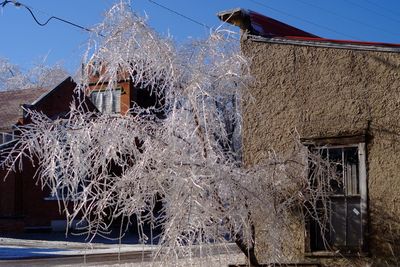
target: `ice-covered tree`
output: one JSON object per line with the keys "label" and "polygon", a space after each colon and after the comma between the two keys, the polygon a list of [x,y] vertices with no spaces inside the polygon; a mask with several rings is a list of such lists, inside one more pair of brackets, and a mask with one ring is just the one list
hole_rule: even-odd
{"label": "ice-covered tree", "polygon": [[34,65],[32,68],[26,71],[22,71],[19,66],[11,63],[8,59],[4,58],[0,58],[0,91],[12,90],[25,89],[32,87],[48,87],[55,86],[68,76],[68,73],[65,69],[61,64],[56,64],[52,66],[46,65],[44,61]]}
{"label": "ice-covered tree", "polygon": [[[99,83],[111,90],[121,80],[131,80],[138,90],[146,90],[160,99],[154,106],[144,108],[137,104],[126,114],[112,115],[83,112],[79,102],[72,103],[69,118],[53,121],[39,113],[30,112],[33,123],[21,129],[21,137],[3,165],[17,169],[20,157],[27,157],[38,163],[37,178],[57,195],[66,207],[70,205],[73,209],[64,208],[69,221],[77,219],[87,223],[87,234],[105,234],[113,220],[122,219],[122,227],[137,227],[143,243],[152,243],[152,237],[141,230],[145,224],[158,229],[158,242],[161,248],[160,256],[172,261],[183,255],[191,255],[193,246],[200,246],[205,254],[216,243],[236,242],[253,264],[257,264],[254,249],[254,236],[253,221],[262,219],[266,224],[272,254],[278,261],[281,254],[280,244],[282,237],[290,237],[290,233],[282,231],[282,225],[289,224],[290,214],[323,197],[315,182],[311,184],[307,173],[307,151],[298,146],[293,157],[281,158],[278,153],[266,155],[265,160],[256,166],[244,166],[241,160],[241,103],[251,80],[247,61],[240,52],[238,40],[232,39],[228,31],[213,32],[207,40],[198,40],[179,47],[170,38],[160,36],[148,26],[146,20],[134,13],[126,3],[120,3],[111,8],[91,38],[84,60],[85,66],[80,84],[76,90],[86,94],[90,78],[97,69]],[[322,164],[316,164],[315,177],[326,171]],[[162,203],[162,210],[153,212],[158,201]]]}

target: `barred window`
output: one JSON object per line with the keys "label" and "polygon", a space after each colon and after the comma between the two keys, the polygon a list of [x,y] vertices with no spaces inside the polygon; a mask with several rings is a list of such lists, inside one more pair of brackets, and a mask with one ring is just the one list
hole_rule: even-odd
{"label": "barred window", "polygon": [[327,251],[331,250],[338,251],[342,253],[350,253],[363,251],[365,246],[364,235],[367,216],[367,193],[365,155],[365,143],[360,143],[351,145],[335,146],[330,145],[313,147],[311,149],[320,154],[322,158],[329,160],[337,175],[337,179],[333,179],[329,181],[330,188],[327,206],[322,204],[317,209],[327,207],[328,217],[327,225],[321,225],[321,221],[317,222],[318,213],[309,222],[309,247],[311,251]]}

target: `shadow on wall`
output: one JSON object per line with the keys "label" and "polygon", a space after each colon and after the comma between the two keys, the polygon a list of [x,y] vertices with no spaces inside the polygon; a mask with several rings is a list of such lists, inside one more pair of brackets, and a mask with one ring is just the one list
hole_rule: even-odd
{"label": "shadow on wall", "polygon": [[378,255],[379,259],[373,259],[379,266],[383,265],[388,266],[400,266],[400,218],[393,213],[386,211],[389,209],[388,205],[384,205],[384,202],[380,200],[376,200],[374,204],[373,202],[370,207],[370,212],[374,219],[371,222],[370,233],[371,239],[369,243],[374,246],[371,246],[371,251],[373,255]]}
{"label": "shadow on wall", "polygon": [[380,124],[375,122],[370,125],[370,129],[373,134],[371,141],[372,145],[377,145],[379,150],[378,158],[374,163],[374,169],[381,167],[374,174],[380,176],[378,180],[373,181],[373,188],[369,188],[370,192],[369,212],[370,216],[369,238],[370,252],[378,258],[373,260],[380,266],[400,266],[400,180],[398,179],[400,175],[398,171],[400,167],[399,163],[400,147],[400,127],[398,122]]}
{"label": "shadow on wall", "polygon": [[373,54],[372,53],[371,58],[377,62],[378,62],[384,65],[392,70],[400,70],[400,64],[397,62],[392,61],[385,58],[380,57],[382,56],[377,56]]}

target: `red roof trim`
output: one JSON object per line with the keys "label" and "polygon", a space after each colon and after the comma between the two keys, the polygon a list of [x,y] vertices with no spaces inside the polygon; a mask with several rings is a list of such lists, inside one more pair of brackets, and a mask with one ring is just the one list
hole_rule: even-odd
{"label": "red roof trim", "polygon": [[377,47],[399,48],[400,44],[377,42],[369,42],[349,40],[345,40],[329,39],[320,37],[284,23],[253,11],[239,8],[218,13],[218,17],[222,20],[238,26],[247,31],[251,35],[269,38],[279,37],[291,40],[315,42],[322,42],[347,45],[372,46]]}
{"label": "red roof trim", "polygon": [[249,16],[251,25],[254,31],[258,32],[261,36],[268,37],[275,37],[296,36],[301,37],[320,38],[313,34],[304,31],[284,23],[274,19],[265,16],[256,12],[248,11]]}
{"label": "red roof trim", "polygon": [[342,40],[330,39],[322,38],[281,22],[258,13],[253,11],[248,11],[251,26],[260,36],[272,38],[275,37],[284,37],[290,39],[300,40],[305,41],[309,41],[328,42],[340,44],[349,44],[369,46],[394,47],[400,47],[400,44],[396,44],[376,42],[370,42],[347,40]]}

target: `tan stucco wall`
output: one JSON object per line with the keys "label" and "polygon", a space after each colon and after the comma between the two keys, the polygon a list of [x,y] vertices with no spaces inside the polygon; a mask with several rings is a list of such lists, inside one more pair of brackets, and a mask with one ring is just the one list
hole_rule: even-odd
{"label": "tan stucco wall", "polygon": [[[251,70],[256,82],[250,87],[250,92],[243,104],[243,156],[245,163],[251,165],[259,162],[268,150],[273,149],[279,153],[287,153],[293,145],[293,133],[297,131],[300,137],[327,137],[357,134],[366,131],[368,136],[367,143],[367,169],[369,208],[369,237],[367,241],[372,259],[383,264],[378,258],[389,259],[393,254],[400,255],[400,104],[400,53],[388,52],[378,52],[272,43],[242,40],[242,50],[251,60]],[[304,253],[304,233],[298,233],[289,250],[299,257]],[[267,243],[259,233],[257,239],[259,255],[264,261],[268,261],[263,250]]]}

